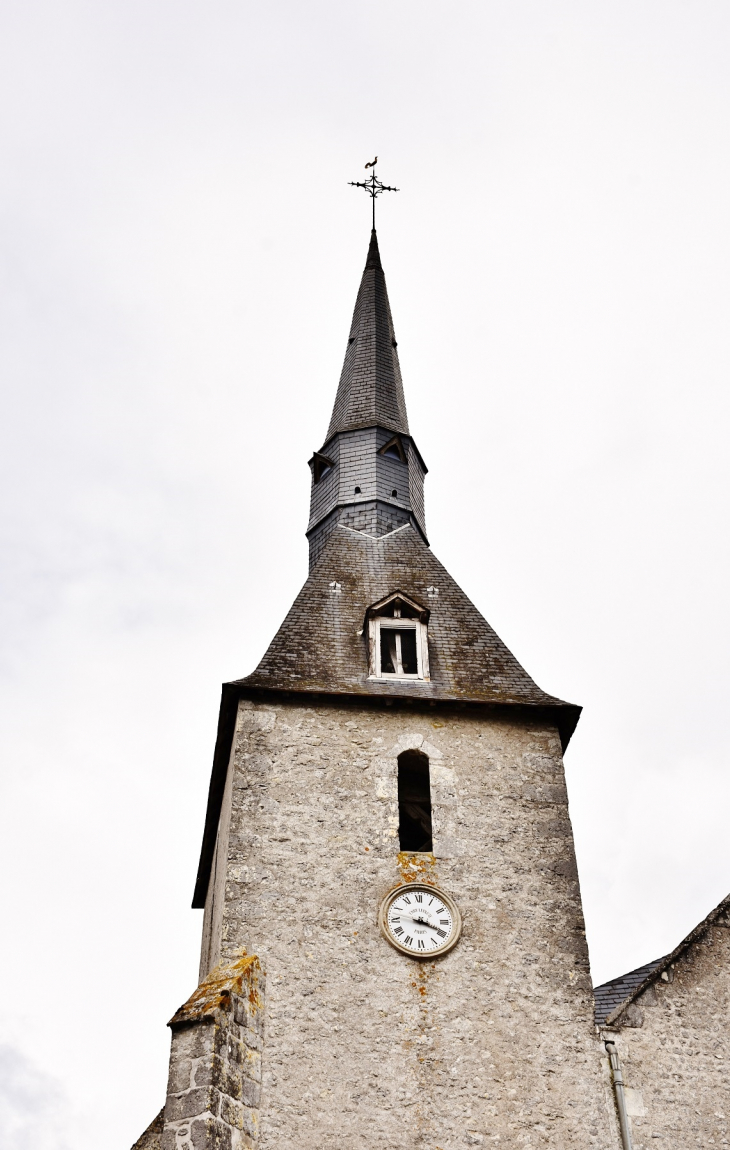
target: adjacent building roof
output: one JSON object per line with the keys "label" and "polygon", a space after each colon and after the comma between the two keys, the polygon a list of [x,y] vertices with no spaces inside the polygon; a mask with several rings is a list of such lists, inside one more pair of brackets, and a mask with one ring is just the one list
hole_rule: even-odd
{"label": "adjacent building roof", "polygon": [[621,1004],[628,1004],[630,997],[637,988],[642,985],[661,963],[663,959],[657,959],[619,977],[594,988],[595,1019],[596,1025],[600,1026],[604,1024],[608,1016]]}
{"label": "adjacent building roof", "polygon": [[730,915],[730,895],[727,895],[679,944],[671,953],[628,974],[594,988],[596,1025],[611,1025],[618,1020],[628,1006],[688,952],[693,945],[700,941],[710,928],[720,917]]}
{"label": "adjacent building roof", "polygon": [[409,434],[405,401],[395,336],[385,280],[380,258],[376,233],[373,229],[365,268],[355,306],[346,353],[326,441],[336,433],[368,426],[380,426],[402,434]]}

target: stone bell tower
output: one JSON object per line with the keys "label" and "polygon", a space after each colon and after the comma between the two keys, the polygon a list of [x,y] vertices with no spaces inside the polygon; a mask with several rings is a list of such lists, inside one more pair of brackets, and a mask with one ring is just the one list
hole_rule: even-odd
{"label": "stone bell tower", "polygon": [[[376,236],[373,230],[327,437],[311,459],[310,574],[254,674],[224,686],[194,907],[205,907],[199,989],[173,1020],[173,1051],[168,1102],[159,1122],[164,1150],[221,1146],[311,1150],[448,1150],[464,1146],[614,1148],[618,1135],[606,1096],[592,1021],[592,993],[562,758],[580,710],[540,690],[431,551],[425,528],[423,485],[426,468],[409,429],[393,325]],[[403,896],[421,890],[420,908]]]}

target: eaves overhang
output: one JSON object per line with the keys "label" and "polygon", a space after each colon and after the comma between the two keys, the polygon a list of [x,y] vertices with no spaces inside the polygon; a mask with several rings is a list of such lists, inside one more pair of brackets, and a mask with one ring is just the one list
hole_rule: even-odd
{"label": "eaves overhang", "polygon": [[273,700],[299,698],[303,695],[326,702],[349,702],[378,708],[396,704],[421,710],[468,710],[473,713],[508,715],[532,721],[542,721],[555,726],[559,734],[563,751],[567,748],[583,708],[577,705],[563,702],[533,704],[522,702],[486,701],[454,698],[415,698],[409,694],[407,683],[402,685],[389,684],[389,693],[376,695],[346,689],[341,691],[302,686],[296,689],[252,686],[244,679],[223,684],[217,733],[198,871],[192,904],[193,909],[201,909],[205,906],[228,770],[232,754],[239,700],[244,699]]}

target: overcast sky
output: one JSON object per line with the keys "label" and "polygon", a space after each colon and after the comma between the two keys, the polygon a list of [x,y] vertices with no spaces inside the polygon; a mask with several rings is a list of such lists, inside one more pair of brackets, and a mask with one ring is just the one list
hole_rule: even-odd
{"label": "overcast sky", "polygon": [[369,233],[368,199],[347,184],[377,152],[380,177],[402,190],[381,200],[379,231],[413,433],[430,469],[425,492],[430,539],[436,553],[541,686],[586,708],[565,760],[594,977],[597,983],[667,952],[730,890],[727,747],[728,631],[727,475],[730,259],[730,8],[717,0],[520,0],[321,2],[221,0],[4,0],[0,33],[2,268],[2,802],[3,946],[0,1027],[0,1139],[7,1150],[127,1150],[164,1101],[171,1014],[196,986],[201,913],[190,910],[222,681],[251,672],[306,576],[309,457],[326,433]]}

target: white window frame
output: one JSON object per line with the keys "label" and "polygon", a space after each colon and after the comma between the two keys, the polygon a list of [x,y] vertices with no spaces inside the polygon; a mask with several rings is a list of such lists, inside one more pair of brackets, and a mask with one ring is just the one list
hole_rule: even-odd
{"label": "white window frame", "polygon": [[[376,616],[369,619],[369,643],[371,654],[371,678],[405,681],[430,680],[428,655],[427,624],[415,619],[390,616]],[[383,672],[381,654],[381,632],[383,630],[414,630],[416,637],[416,650],[418,673],[412,674]]]}

